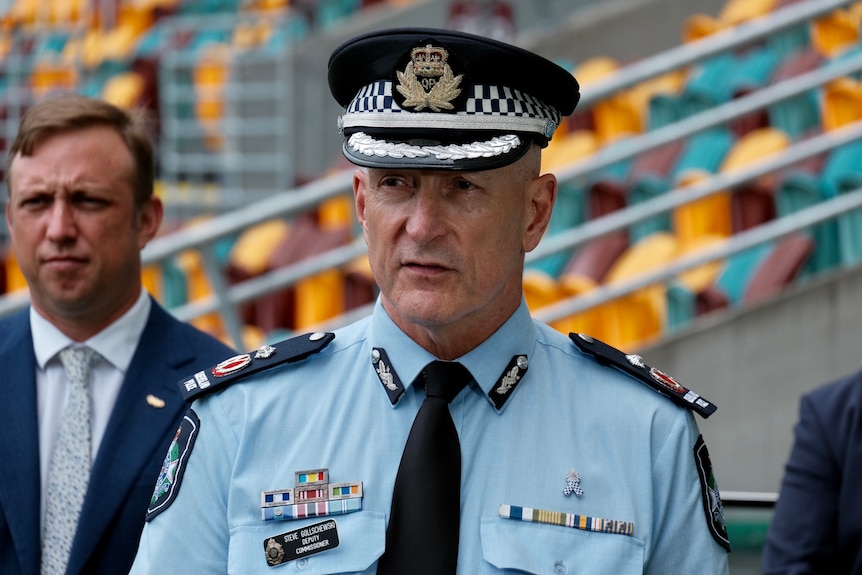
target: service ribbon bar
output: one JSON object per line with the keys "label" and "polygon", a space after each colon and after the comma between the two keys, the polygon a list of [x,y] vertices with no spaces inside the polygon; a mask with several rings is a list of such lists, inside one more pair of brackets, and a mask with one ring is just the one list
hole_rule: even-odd
{"label": "service ribbon bar", "polygon": [[499,510],[500,517],[516,520],[562,526],[583,530],[632,536],[634,532],[634,523],[616,520],[584,516],[567,513],[502,504]]}
{"label": "service ribbon bar", "polygon": [[357,497],[347,499],[283,505],[278,506],[262,507],[261,512],[263,521],[279,521],[338,515],[362,510],[362,499]]}

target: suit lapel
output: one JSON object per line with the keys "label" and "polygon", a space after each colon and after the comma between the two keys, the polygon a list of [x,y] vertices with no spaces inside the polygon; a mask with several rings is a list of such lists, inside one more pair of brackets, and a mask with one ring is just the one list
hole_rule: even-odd
{"label": "suit lapel", "polygon": [[[179,330],[177,321],[168,315],[157,303],[153,302],[151,313],[119,394],[96,458],[80,520],[86,528],[77,531],[67,573],[78,573],[85,564],[143,472],[146,465],[162,455],[159,451],[168,449],[162,443],[166,435],[172,431],[186,407],[179,393],[177,382],[189,368],[194,356],[183,333]],[[149,394],[165,401],[165,406],[158,409],[146,401]]]}
{"label": "suit lapel", "polygon": [[0,362],[3,372],[0,382],[0,419],[5,429],[15,430],[15,433],[0,433],[0,506],[5,512],[13,543],[18,555],[20,565],[25,568],[40,564],[40,479],[37,403],[35,374],[36,365],[29,320],[29,308],[4,321],[2,340],[0,338]]}

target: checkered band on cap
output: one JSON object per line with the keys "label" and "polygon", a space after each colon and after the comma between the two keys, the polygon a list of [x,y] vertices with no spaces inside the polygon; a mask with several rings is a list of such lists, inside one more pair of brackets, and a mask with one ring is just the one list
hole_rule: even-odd
{"label": "checkered band on cap", "polygon": [[535,132],[549,138],[561,121],[561,112],[526,93],[506,87],[479,85],[473,85],[462,110],[453,113],[411,112],[400,107],[392,96],[393,82],[386,80],[380,80],[362,88],[346,108],[346,112],[340,119],[340,128],[419,128],[474,130],[489,130],[505,132]]}

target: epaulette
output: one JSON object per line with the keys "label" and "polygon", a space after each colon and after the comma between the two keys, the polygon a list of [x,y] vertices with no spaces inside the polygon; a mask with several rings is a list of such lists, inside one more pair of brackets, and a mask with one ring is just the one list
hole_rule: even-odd
{"label": "epaulette", "polygon": [[612,366],[634,377],[679,405],[693,411],[706,418],[716,411],[717,406],[676,382],[673,378],[659,370],[645,364],[641,356],[634,354],[626,354],[619,350],[585,334],[570,333],[569,337],[581,351],[592,356],[601,364]]}
{"label": "epaulette", "polygon": [[227,359],[208,369],[197,372],[190,378],[184,378],[178,382],[182,395],[188,403],[203,395],[223,388],[240,379],[282,364],[299,361],[324,349],[336,336],[331,332],[315,332],[291,338],[273,345],[264,345],[255,352],[236,355]]}

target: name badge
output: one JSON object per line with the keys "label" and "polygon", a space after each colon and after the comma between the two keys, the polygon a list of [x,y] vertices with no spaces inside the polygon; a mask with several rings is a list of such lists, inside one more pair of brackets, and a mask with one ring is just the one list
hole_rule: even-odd
{"label": "name badge", "polygon": [[273,567],[281,564],[335,548],[339,545],[336,520],[329,520],[268,538],[263,543],[267,564]]}

